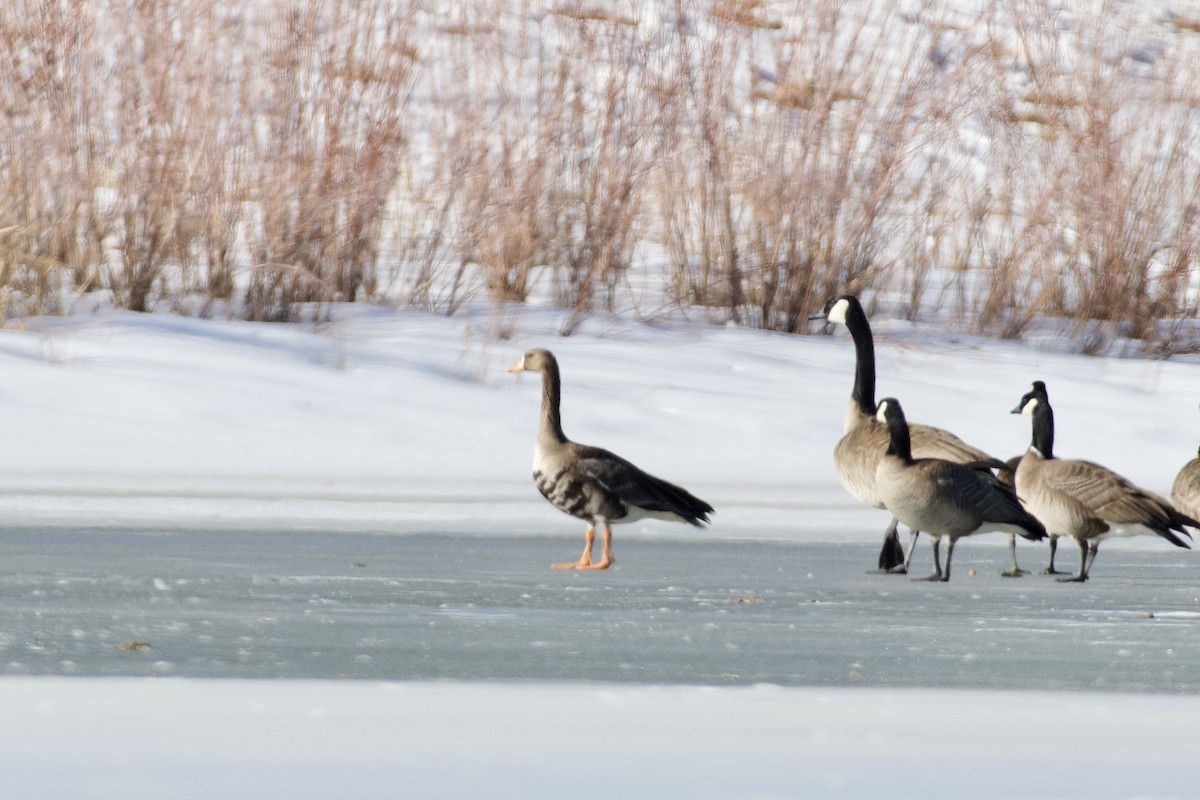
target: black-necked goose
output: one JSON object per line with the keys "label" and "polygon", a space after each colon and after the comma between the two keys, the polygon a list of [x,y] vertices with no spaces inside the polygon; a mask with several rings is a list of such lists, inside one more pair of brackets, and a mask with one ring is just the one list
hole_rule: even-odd
{"label": "black-necked goose", "polygon": [[[875,386],[876,380],[873,338],[868,319],[857,297],[848,294],[833,298],[826,305],[822,314],[811,318],[847,325],[854,342],[856,351],[856,368],[853,388],[844,423],[844,434],[835,446],[834,457],[837,473],[845,488],[862,503],[884,509],[876,484],[876,468],[889,444],[888,428],[876,418]],[[936,458],[958,463],[999,469],[1003,462],[968,444],[945,429],[912,423],[909,427],[913,452],[917,458]],[[897,521],[894,517],[886,530],[878,564],[880,572],[906,574],[909,568],[919,529],[912,529],[907,554],[900,544],[897,529]]]}
{"label": "black-necked goose", "polygon": [[1200,450],[1198,455],[1186,463],[1181,469],[1174,480],[1171,492],[1172,501],[1179,510],[1191,517],[1200,519]]}
{"label": "black-necked goose", "polygon": [[[987,469],[975,468],[937,458],[914,458],[910,442],[910,431],[900,404],[893,398],[886,398],[879,403],[877,419],[886,426],[889,436],[889,446],[877,466],[876,485],[885,507],[897,518],[912,529],[924,531],[931,540],[935,570],[926,580],[950,581],[952,555],[956,541],[964,536],[989,531],[1000,531],[1038,541],[1047,535],[1041,523],[1022,507],[1015,494]],[[945,570],[941,565],[939,551],[943,539],[947,544]]]}
{"label": "black-necked goose", "polygon": [[[525,353],[522,359],[508,368],[509,372],[532,371],[541,373],[543,388],[540,422],[534,450],[533,477],[539,492],[557,508],[588,523],[584,550],[578,562],[552,564],[555,569],[603,570],[613,563],[611,523],[629,522],[646,517],[685,522],[700,527],[714,510],[710,505],[681,488],[649,474],[609,451],[572,442],[563,433],[560,415],[561,380],[557,362],[550,350],[532,349]],[[596,527],[602,528],[602,554],[599,563],[591,560]]]}
{"label": "black-necked goose", "polygon": [[[1065,575],[1070,573],[1059,570],[1055,567],[1059,535],[1049,531],[1049,565],[1040,573],[1046,575]],[[1005,468],[998,472],[999,477],[1015,489],[1015,471],[1024,455],[1008,459]],[[1046,395],[1045,384],[1041,381],[1036,381],[1033,386]],[[1014,568],[1016,563],[1014,553]]]}
{"label": "black-necked goose", "polygon": [[1074,576],[1057,580],[1072,582],[1086,581],[1101,540],[1112,536],[1157,535],[1180,547],[1190,547],[1179,535],[1191,537],[1184,527],[1200,525],[1196,520],[1180,512],[1164,498],[1141,488],[1106,467],[1088,461],[1058,458],[1053,454],[1054,418],[1044,383],[1037,380],[1012,411],[1032,417],[1032,439],[1030,448],[1022,458],[1015,473],[1017,494],[1026,508],[1043,523],[1050,535],[1069,536],[1079,544],[1081,552],[1080,572]]}

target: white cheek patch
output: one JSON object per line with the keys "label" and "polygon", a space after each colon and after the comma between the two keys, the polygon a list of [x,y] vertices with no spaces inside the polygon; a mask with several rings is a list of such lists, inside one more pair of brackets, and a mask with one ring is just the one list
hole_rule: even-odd
{"label": "white cheek patch", "polygon": [[1032,416],[1039,402],[1037,398],[1031,398],[1022,408],[1022,415]]}
{"label": "white cheek patch", "polygon": [[889,405],[887,401],[882,401],[877,409],[876,417],[879,422],[886,422],[886,413]]}
{"label": "white cheek patch", "polygon": [[849,306],[849,302],[844,299],[839,299],[831,308],[827,316],[829,322],[841,324],[846,324],[846,317]]}

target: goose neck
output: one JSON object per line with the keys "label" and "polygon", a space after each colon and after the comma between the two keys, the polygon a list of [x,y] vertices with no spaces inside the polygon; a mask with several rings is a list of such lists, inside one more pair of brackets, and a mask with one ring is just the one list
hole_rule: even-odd
{"label": "goose neck", "polygon": [[865,414],[874,414],[876,409],[875,396],[875,357],[872,332],[868,321],[861,309],[856,306],[847,314],[846,323],[854,342],[856,353],[856,367],[852,398]]}
{"label": "goose neck", "polygon": [[542,373],[542,400],[539,436],[561,443],[566,441],[561,424],[560,408],[561,390],[561,381],[557,365],[552,362],[545,366]]}
{"label": "goose neck", "polygon": [[889,435],[889,444],[888,453],[897,457],[907,464],[913,463],[910,434],[908,425],[904,417],[896,415],[887,418],[887,424]]}
{"label": "goose neck", "polygon": [[1054,429],[1054,421],[1052,409],[1047,400],[1041,399],[1034,410],[1032,417],[1032,437],[1031,446],[1035,449],[1046,459],[1053,459]]}

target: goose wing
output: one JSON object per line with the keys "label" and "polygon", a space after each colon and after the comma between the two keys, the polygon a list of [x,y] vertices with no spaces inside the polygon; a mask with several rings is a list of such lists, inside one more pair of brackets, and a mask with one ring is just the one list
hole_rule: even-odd
{"label": "goose wing", "polygon": [[988,471],[942,461],[926,461],[930,466],[930,474],[938,488],[938,496],[946,498],[964,513],[973,515],[977,518],[976,527],[985,523],[1003,524],[1020,527],[1023,537],[1035,540],[1045,538],[1045,528],[1023,508],[1014,492]]}
{"label": "goose wing", "polygon": [[673,514],[694,525],[706,522],[713,508],[684,489],[647,473],[621,457],[600,448],[580,446],[577,451],[579,470],[611,499],[625,506],[633,506],[651,513]]}
{"label": "goose wing", "polygon": [[999,469],[1004,466],[1004,462],[977,448],[970,445],[954,434],[944,429],[922,424],[910,424],[909,428],[914,458],[935,458],[960,464],[967,464]]}
{"label": "goose wing", "polygon": [[1137,486],[1127,479],[1105,467],[1088,461],[1055,459],[1047,463],[1046,481],[1048,486],[1069,496],[1085,508],[1089,514],[1109,524],[1145,526],[1180,547],[1189,547],[1176,533],[1192,538],[1183,526],[1195,521],[1189,517],[1182,515],[1163,498]]}
{"label": "goose wing", "polygon": [[1048,487],[1068,495],[1080,503],[1094,515],[1109,522],[1120,523],[1157,523],[1165,526],[1170,524],[1170,516],[1152,496],[1125,478],[1107,468],[1095,463],[1081,460],[1054,460],[1047,463],[1051,468],[1046,470],[1046,482]]}

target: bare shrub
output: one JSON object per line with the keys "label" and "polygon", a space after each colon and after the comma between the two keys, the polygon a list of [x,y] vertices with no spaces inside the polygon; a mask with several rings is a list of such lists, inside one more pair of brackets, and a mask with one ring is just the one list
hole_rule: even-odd
{"label": "bare shrub", "polygon": [[108,252],[103,264],[106,281],[118,305],[135,311],[149,310],[152,292],[170,269],[184,290],[197,267],[192,248],[203,227],[205,199],[196,184],[198,144],[217,121],[207,110],[211,75],[203,67],[211,62],[202,55],[212,40],[208,33],[215,25],[212,6],[198,5],[185,11],[165,3],[146,0],[133,4],[124,27],[112,31],[117,37],[112,73],[115,87],[105,109],[112,120],[114,143],[103,153],[111,169],[110,201],[96,214],[97,236]]}
{"label": "bare shrub", "polygon": [[582,22],[567,25],[563,73],[569,75],[569,97],[559,121],[561,149],[556,160],[561,205],[554,210],[558,235],[552,251],[553,262],[564,265],[557,273],[559,301],[572,311],[562,330],[569,334],[592,309],[601,293],[604,307],[611,311],[616,288],[630,266],[643,204],[642,190],[652,160],[652,105],[645,90],[644,66],[650,58],[650,45],[642,39],[638,28],[619,16],[599,24]]}
{"label": "bare shrub", "polygon": [[725,309],[733,320],[741,319],[744,297],[741,258],[735,220],[733,173],[736,116],[729,114],[734,98],[737,71],[743,61],[746,32],[726,17],[718,17],[700,30],[693,30],[688,6],[680,0],[675,4],[674,26],[669,29],[663,73],[658,82],[664,108],[660,119],[661,151],[658,182],[661,190],[658,202],[662,217],[662,235],[672,269],[672,281],[678,302]]}
{"label": "bare shrub", "polygon": [[869,14],[851,15],[843,8],[828,6],[802,30],[804,35],[784,42],[774,51],[774,81],[785,86],[800,84],[809,87],[807,106],[768,105],[763,145],[752,135],[755,146],[748,155],[762,198],[750,205],[750,221],[761,234],[749,241],[773,245],[754,249],[752,293],[759,301],[763,326],[795,332],[806,328],[808,313],[837,291],[859,292],[886,283],[898,252],[894,246],[904,206],[921,205],[922,149],[933,131],[929,109],[935,88],[934,65],[925,58],[919,35],[903,48],[910,55],[896,65],[886,27],[874,27]]}
{"label": "bare shrub", "polygon": [[[1185,16],[1155,17],[1134,4],[1101,1],[1097,13],[1072,15],[1050,0],[1008,0],[965,12],[958,3],[774,3],[746,0],[512,2],[328,0],[244,4],[228,0],[17,0],[0,8],[0,111],[0,311],[7,315],[60,311],[73,295],[104,289],[128,309],[172,308],[283,321],[334,302],[383,301],[452,313],[482,294],[496,303],[549,302],[565,310],[562,333],[571,333],[595,310],[625,311],[635,286],[664,284],[665,304],[698,308],[711,319],[802,332],[808,314],[837,291],[881,294],[910,317],[949,312],[977,331],[1017,338],[1046,315],[1062,317],[1089,349],[1133,339],[1150,352],[1179,352],[1186,327],[1168,321],[1197,315],[1200,166],[1194,154],[1200,104],[1200,41]],[[663,275],[649,274],[662,253]]]}
{"label": "bare shrub", "polygon": [[526,301],[535,281],[535,270],[548,262],[548,243],[554,233],[550,210],[556,203],[551,160],[556,148],[554,116],[565,99],[565,81],[544,49],[540,49],[524,27],[505,24],[501,3],[471,7],[455,24],[457,28],[487,34],[456,37],[452,51],[457,71],[434,76],[434,89],[442,115],[435,145],[441,161],[453,163],[458,196],[452,199],[454,226],[449,245],[459,256],[451,294],[456,296],[475,273],[492,299],[499,303]]}
{"label": "bare shrub", "polygon": [[255,269],[247,295],[247,315],[252,318],[280,318],[292,304],[333,299],[345,301],[373,298],[377,285],[377,267],[388,198],[410,139],[405,126],[417,52],[411,38],[410,10],[379,0],[360,2],[312,0],[289,7],[269,30],[269,42],[261,68],[264,78],[257,97],[250,185],[254,187],[256,216],[248,234],[250,252],[256,265],[288,265],[290,269]]}
{"label": "bare shrub", "polygon": [[0,74],[0,106],[6,121],[0,128],[0,285],[5,289],[5,313],[34,314],[60,311],[63,294],[96,286],[100,261],[100,242],[94,233],[96,209],[95,191],[105,172],[97,153],[103,143],[97,121],[103,117],[102,98],[92,79],[104,67],[93,45],[97,35],[97,20],[86,4],[75,2],[36,2],[21,0],[0,7],[0,56],[8,66]]}
{"label": "bare shrub", "polygon": [[[998,208],[999,219],[1022,226],[1022,235],[1001,235],[1012,256],[991,265],[994,279],[979,322],[988,330],[1004,309],[1023,307],[1023,312],[1010,316],[1005,334],[1024,328],[1035,315],[1046,311],[1073,319],[1077,340],[1098,353],[1116,336],[1138,339],[1158,348],[1161,320],[1188,311],[1186,275],[1200,234],[1194,210],[1200,200],[1200,170],[1189,150],[1198,121],[1195,102],[1198,87],[1186,62],[1192,55],[1182,46],[1149,56],[1140,53],[1132,32],[1114,25],[1110,13],[1082,18],[1072,38],[1046,37],[1035,16],[1014,18],[1034,85],[1013,102],[1014,107],[1035,108],[1037,113],[1013,113],[1012,129],[1026,134],[994,171],[1009,176],[1009,206]],[[1097,337],[1097,322],[1112,326],[1107,334]],[[1020,166],[1033,163],[1033,172]]]}
{"label": "bare shrub", "polygon": [[642,84],[648,55],[639,24],[619,11],[579,5],[559,8],[540,23],[534,37],[526,26],[506,24],[504,14],[461,20],[458,25],[488,25],[491,33],[462,64],[455,77],[472,91],[457,104],[457,124],[447,142],[467,159],[459,209],[457,248],[476,267],[489,294],[496,302],[526,301],[540,279],[549,298],[572,311],[562,330],[567,334],[599,303],[610,309],[616,288],[628,267],[642,210],[641,189],[652,155],[652,106]]}
{"label": "bare shrub", "polygon": [[[842,4],[822,3],[808,6],[785,24],[775,24],[757,8],[725,9],[703,32],[681,31],[674,45],[666,85],[672,88],[663,131],[677,144],[662,161],[664,235],[675,272],[674,285],[682,300],[726,308],[731,319],[778,330],[803,331],[809,312],[835,292],[883,288],[898,253],[908,206],[921,207],[929,170],[922,169],[923,149],[932,147],[948,126],[935,124],[935,99],[943,115],[953,113],[961,76],[943,75],[928,53],[932,46],[930,29],[913,26],[899,48],[891,37],[894,25],[879,25],[878,9],[853,9]],[[898,4],[884,9],[884,19],[898,16]],[[764,29],[783,33],[764,38]],[[897,64],[896,50],[906,54]]]}

